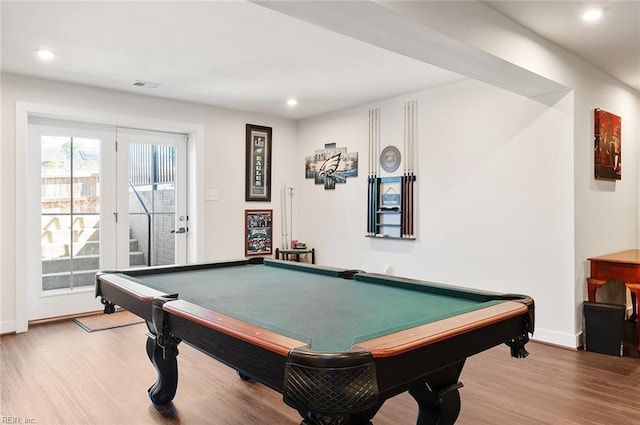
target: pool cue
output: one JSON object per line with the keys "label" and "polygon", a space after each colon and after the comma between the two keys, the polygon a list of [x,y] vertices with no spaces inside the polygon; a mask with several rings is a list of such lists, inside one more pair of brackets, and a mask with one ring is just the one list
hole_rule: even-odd
{"label": "pool cue", "polygon": [[[280,204],[279,209],[280,207],[279,214],[280,212],[281,214],[282,206],[282,199],[281,201],[282,195],[282,182],[281,182],[279,194],[279,198]],[[282,232],[282,215],[280,214],[280,225],[281,235],[280,248],[282,248],[282,241],[283,237]],[[274,223],[274,227],[275,229],[275,225]]]}
{"label": "pool cue", "polygon": [[368,209],[369,207],[369,222],[370,222],[368,230],[371,236],[375,234],[376,214],[376,193],[375,189],[376,181],[376,177],[373,175],[371,175],[369,181],[369,191],[370,195]]}
{"label": "pool cue", "polygon": [[407,206],[406,204],[407,212],[407,222],[406,237],[410,237],[411,233],[411,228],[413,217],[413,210],[412,197],[413,199],[412,186],[412,130],[413,117],[412,114],[412,100],[407,105],[408,116],[407,139],[408,146],[407,149],[409,156],[407,163],[407,167],[408,171],[407,176]]}
{"label": "pool cue", "polygon": [[408,237],[410,234],[410,225],[412,217],[411,199],[412,195],[410,182],[411,162],[411,107],[410,109],[411,103],[407,102],[405,105],[405,110],[406,122],[405,126],[406,142],[406,148],[405,152],[406,158],[404,170],[404,175],[405,199],[403,208],[404,214],[403,213],[404,221],[404,230],[403,237]]}
{"label": "pool cue", "polygon": [[[375,158],[374,163],[376,171],[375,197],[376,203],[376,209],[380,205],[381,199],[381,191],[382,185],[381,176],[382,174],[380,158],[381,151],[380,140],[380,111],[377,107],[375,110],[375,145],[376,149],[374,157]],[[377,227],[374,229],[374,233],[379,234],[379,229]]]}
{"label": "pool cue", "polygon": [[400,236],[404,238],[407,234],[407,217],[409,212],[407,210],[407,162],[409,158],[408,151],[408,145],[407,122],[409,118],[407,115],[407,102],[405,102],[403,112],[404,124],[402,144],[402,153],[404,156],[404,162],[401,181],[402,181],[401,191],[400,196],[402,200],[401,212],[402,216],[402,223],[400,227]]}
{"label": "pool cue", "polygon": [[375,150],[374,159],[375,157],[374,164],[375,170],[377,170],[376,175],[377,176],[381,175],[381,165],[379,160],[380,152],[380,136],[379,132],[380,132],[379,110],[376,108],[374,112],[374,120]]}
{"label": "pool cue", "polygon": [[[289,219],[290,233],[288,239],[287,237],[288,240],[293,237],[293,231],[292,227],[293,219],[292,211],[293,203],[293,190],[295,190],[291,187],[289,188],[290,204],[290,214]],[[292,249],[296,248],[293,246],[291,246],[291,250]]]}
{"label": "pool cue", "polygon": [[371,231],[373,235],[377,234],[379,229],[377,225],[379,220],[378,212],[379,202],[380,202],[379,197],[379,193],[380,185],[379,180],[375,172],[372,178],[372,226]]}
{"label": "pool cue", "polygon": [[369,232],[374,237],[377,233],[377,229],[376,225],[377,221],[378,191],[378,182],[376,170],[377,154],[376,150],[378,134],[377,135],[378,112],[375,108],[370,111],[370,139],[369,150],[370,186],[371,195],[369,204],[370,214],[370,225]]}
{"label": "pool cue", "polygon": [[282,212],[282,244],[284,249],[289,249],[289,236],[287,233],[287,184],[283,182],[281,191],[282,197],[282,206],[281,204]]}
{"label": "pool cue", "polygon": [[406,239],[408,231],[408,195],[409,197],[408,188],[408,180],[406,174],[403,174],[401,178],[402,184],[401,190],[402,206],[401,217],[402,215],[401,232],[401,237]]}
{"label": "pool cue", "polygon": [[407,212],[408,210],[407,219],[407,237],[409,238],[413,236],[413,174],[410,173],[407,179],[407,191],[409,195],[407,197]]}
{"label": "pool cue", "polygon": [[403,195],[404,193],[402,210],[403,216],[403,230],[402,237],[404,238],[408,236],[408,232],[410,216],[411,213],[409,209],[409,181],[410,159],[410,117],[409,102],[404,102],[404,127],[405,149],[405,163],[402,181],[403,181]]}
{"label": "pool cue", "polygon": [[375,156],[375,109],[371,109],[371,123],[370,121],[371,128],[371,136],[369,150],[370,148],[370,164],[371,186],[370,212],[371,225],[370,230],[371,235],[375,235],[376,231],[376,208],[377,204],[376,195],[376,189]]}
{"label": "pool cue", "polygon": [[368,192],[367,197],[367,234],[371,233],[370,232],[371,217],[370,210],[370,199],[371,195],[370,182],[371,179],[369,174],[367,180],[367,188]]}
{"label": "pool cue", "polygon": [[281,185],[281,192],[280,190],[281,198],[281,225],[282,229],[281,230],[282,238],[281,245],[282,249],[288,249],[287,240],[287,236],[286,231],[287,227],[286,212],[286,183],[283,182]]}
{"label": "pool cue", "polygon": [[[417,101],[414,101],[414,133],[412,153],[412,160],[413,166],[412,168],[413,172],[412,195],[412,199],[415,199],[415,186],[417,179],[417,167],[416,156],[418,132],[418,110]],[[415,237],[415,219],[412,219],[411,234],[412,237]],[[412,202],[412,210],[416,210],[416,206],[415,202]]]}
{"label": "pool cue", "polygon": [[371,222],[372,218],[371,213],[371,119],[372,121],[371,114],[373,113],[369,109],[368,124],[368,167],[367,171],[368,179],[367,183],[368,187],[367,208],[367,235],[371,235]]}
{"label": "pool cue", "polygon": [[408,161],[407,186],[407,229],[406,236],[409,237],[410,233],[411,223],[413,211],[412,210],[412,188],[411,184],[412,168],[411,159],[412,161],[412,151],[411,153],[412,145],[412,135],[411,131],[412,121],[412,114],[411,101],[407,103],[408,120],[407,133],[408,147],[407,151],[409,155]]}
{"label": "pool cue", "polygon": [[416,106],[416,101],[411,101],[410,106],[411,111],[410,116],[411,123],[410,128],[410,135],[409,139],[410,145],[410,160],[409,197],[410,195],[409,204],[409,223],[408,236],[414,238],[414,193],[415,171],[415,145],[416,113],[415,104]]}
{"label": "pool cue", "polygon": [[370,235],[373,233],[372,230],[373,217],[372,214],[372,197],[373,193],[372,188],[372,177],[369,173],[368,182],[368,204],[367,209],[368,207],[367,216],[368,214],[367,220],[368,218],[367,227],[367,234]]}
{"label": "pool cue", "polygon": [[408,213],[407,216],[407,228],[406,233],[407,237],[411,237],[412,230],[413,216],[414,211],[413,210],[413,194],[412,177],[411,172],[407,177],[407,193],[408,191],[407,208]]}
{"label": "pool cue", "polygon": [[407,119],[408,121],[407,112],[407,105],[406,101],[403,105],[403,154],[404,156],[403,173],[401,177],[401,227],[400,236],[404,238],[406,235],[407,210],[406,207],[406,179],[407,171],[406,167],[407,153]]}
{"label": "pool cue", "polygon": [[378,204],[377,186],[376,161],[376,136],[377,138],[376,129],[376,120],[377,116],[375,107],[372,111],[372,128],[371,151],[371,155],[370,159],[371,161],[372,183],[372,202],[371,206],[372,212],[372,221],[371,234],[375,236],[377,232],[376,223],[377,225],[377,217],[376,213]]}

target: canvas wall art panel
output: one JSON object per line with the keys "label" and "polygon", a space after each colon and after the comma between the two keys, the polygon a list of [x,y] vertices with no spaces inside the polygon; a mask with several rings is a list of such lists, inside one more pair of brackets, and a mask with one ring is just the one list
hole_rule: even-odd
{"label": "canvas wall art panel", "polygon": [[622,166],[621,147],[622,143],[621,136],[621,117],[600,109],[595,109],[594,114],[594,171],[596,179],[617,180],[621,179]]}

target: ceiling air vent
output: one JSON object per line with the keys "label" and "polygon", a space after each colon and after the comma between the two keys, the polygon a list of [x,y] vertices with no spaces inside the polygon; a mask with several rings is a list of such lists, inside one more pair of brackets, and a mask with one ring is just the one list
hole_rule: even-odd
{"label": "ceiling air vent", "polygon": [[157,88],[161,85],[159,83],[147,82],[149,81],[136,80],[133,84],[133,85],[138,87],[153,88]]}

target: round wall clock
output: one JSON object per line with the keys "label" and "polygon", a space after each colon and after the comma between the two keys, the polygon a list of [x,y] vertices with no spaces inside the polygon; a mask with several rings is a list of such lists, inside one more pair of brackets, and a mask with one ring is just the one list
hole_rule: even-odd
{"label": "round wall clock", "polygon": [[401,156],[399,150],[394,146],[390,145],[385,147],[382,151],[380,155],[380,165],[385,171],[390,173],[395,171],[399,168],[401,160]]}

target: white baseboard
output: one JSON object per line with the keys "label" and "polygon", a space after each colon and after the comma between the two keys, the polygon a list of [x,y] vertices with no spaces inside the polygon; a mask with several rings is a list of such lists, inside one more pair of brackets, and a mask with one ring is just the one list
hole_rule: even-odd
{"label": "white baseboard", "polygon": [[559,332],[536,328],[533,336],[531,340],[540,342],[572,349],[576,349],[582,345],[582,332],[575,334],[558,333]]}
{"label": "white baseboard", "polygon": [[0,322],[0,335],[9,333],[13,333],[16,332],[16,325],[15,321],[7,321],[3,322]]}

